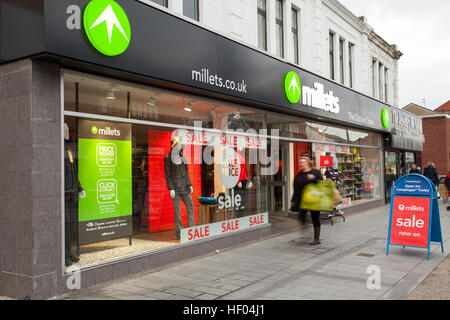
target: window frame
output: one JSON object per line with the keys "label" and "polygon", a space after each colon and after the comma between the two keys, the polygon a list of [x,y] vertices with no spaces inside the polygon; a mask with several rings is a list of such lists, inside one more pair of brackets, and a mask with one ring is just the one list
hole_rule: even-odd
{"label": "window frame", "polygon": [[335,73],[334,50],[334,41],[335,33],[330,30],[329,33],[329,61],[330,67],[329,65],[330,71],[330,78],[331,80],[335,80]]}
{"label": "window frame", "polygon": [[[267,1],[265,0],[261,0],[264,4],[264,8],[259,7],[259,1],[257,1],[257,13],[258,19],[257,23],[258,27],[258,47],[263,50],[267,52]],[[259,20],[260,16],[263,20],[264,22],[263,29],[265,30],[260,30],[259,27]],[[262,39],[262,31],[264,31],[264,39]],[[260,45],[260,40],[264,40],[262,42]]]}
{"label": "window frame", "polygon": [[[283,0],[276,0],[275,3],[276,14],[275,17],[276,33],[277,55],[282,58],[284,58],[285,53],[284,46],[284,5]],[[278,17],[278,5],[281,5],[281,12],[280,10],[281,17]],[[279,35],[279,31],[281,31],[281,35]],[[280,52],[277,51],[280,50]]]}
{"label": "window frame", "polygon": [[[299,46],[299,11],[296,7],[291,7],[291,16],[292,20],[291,25],[291,29],[293,37],[294,60],[294,63],[298,65],[300,63],[300,59],[299,57],[300,53]],[[295,23],[295,28],[294,25],[294,21]]]}

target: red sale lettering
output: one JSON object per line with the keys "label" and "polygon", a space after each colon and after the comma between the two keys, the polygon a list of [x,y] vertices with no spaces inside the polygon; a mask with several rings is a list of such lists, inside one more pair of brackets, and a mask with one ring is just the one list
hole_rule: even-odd
{"label": "red sale lettering", "polygon": [[194,240],[204,238],[210,236],[209,227],[210,226],[205,226],[203,227],[196,228],[194,229],[190,229],[188,232],[188,240]]}
{"label": "red sale lettering", "polygon": [[226,232],[239,230],[239,220],[233,220],[235,221],[231,221],[222,223],[222,232],[224,233]]}
{"label": "red sale lettering", "polygon": [[254,216],[249,218],[250,226],[251,227],[255,225],[264,224],[264,215],[256,215],[258,216]]}

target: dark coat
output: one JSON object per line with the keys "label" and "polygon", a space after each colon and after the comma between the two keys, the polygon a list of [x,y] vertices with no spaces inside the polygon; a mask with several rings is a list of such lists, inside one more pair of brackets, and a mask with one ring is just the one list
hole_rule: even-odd
{"label": "dark coat", "polygon": [[421,171],[420,170],[416,168],[417,169],[412,169],[408,172],[411,174],[421,174]]}
{"label": "dark coat", "polygon": [[428,178],[436,185],[437,185],[439,181],[438,174],[436,168],[434,168],[431,165],[424,169],[424,171],[423,175]]}
{"label": "dark coat", "polygon": [[[315,169],[312,169],[312,171],[306,173],[302,171],[298,173],[294,181],[293,191],[294,189],[293,195],[291,201],[292,205],[291,210],[294,211],[299,211],[299,208],[301,200],[302,193],[305,186],[310,183],[315,183],[320,180],[324,180],[319,170]],[[313,174],[315,178],[312,180],[306,180],[306,178],[305,177],[309,174]]]}
{"label": "dark coat", "polygon": [[173,161],[172,162],[171,153],[168,153],[164,158],[164,166],[166,183],[168,190],[175,190],[176,194],[183,195],[190,194],[191,192],[190,188],[192,184],[191,183],[188,172],[188,168],[186,159],[184,156],[180,157],[182,162],[178,164]]}

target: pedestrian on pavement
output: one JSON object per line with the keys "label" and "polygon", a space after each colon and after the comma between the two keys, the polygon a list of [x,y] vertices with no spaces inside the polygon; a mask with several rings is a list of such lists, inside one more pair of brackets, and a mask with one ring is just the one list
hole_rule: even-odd
{"label": "pedestrian on pavement", "polygon": [[414,163],[413,162],[412,167],[409,172],[411,174],[421,174],[421,170],[418,168],[416,163]]}
{"label": "pedestrian on pavement", "polygon": [[433,162],[429,162],[427,168],[424,169],[424,171],[423,175],[431,180],[434,185],[435,185],[437,189],[439,185],[439,180],[437,171]]}
{"label": "pedestrian on pavement", "polygon": [[[299,218],[303,225],[306,221],[307,210],[300,209],[300,206],[302,195],[303,190],[306,185],[311,183],[315,183],[320,180],[324,180],[319,170],[312,168],[312,162],[310,158],[306,157],[300,157],[300,163],[301,171],[297,175],[294,181],[294,192],[291,201],[291,210],[294,211],[299,212]],[[314,232],[314,240],[309,244],[314,245],[320,244],[320,231],[321,227],[320,220],[320,211],[310,211],[313,224]]]}

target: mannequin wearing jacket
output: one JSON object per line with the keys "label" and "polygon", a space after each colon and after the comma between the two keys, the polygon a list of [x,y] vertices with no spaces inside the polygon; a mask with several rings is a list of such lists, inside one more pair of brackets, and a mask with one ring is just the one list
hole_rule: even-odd
{"label": "mannequin wearing jacket", "polygon": [[65,193],[65,265],[70,266],[74,262],[79,262],[79,257],[72,253],[72,241],[75,237],[78,220],[78,198],[85,198],[85,193],[79,181],[77,168],[74,159],[74,155],[70,148],[73,142],[69,138],[69,130],[67,124],[65,124],[64,159],[64,169],[65,177],[64,175]]}
{"label": "mannequin wearing jacket", "polygon": [[[173,202],[174,210],[174,214],[175,234],[177,239],[180,239],[180,231],[183,227],[181,216],[181,199],[183,202],[187,210],[188,224],[189,227],[195,226],[195,220],[194,205],[191,196],[193,189],[189,176],[188,171],[187,161],[183,154],[183,146],[179,144],[178,138],[174,138],[172,141],[171,152],[164,157],[164,165],[166,184]],[[178,155],[174,154],[178,151]]]}

